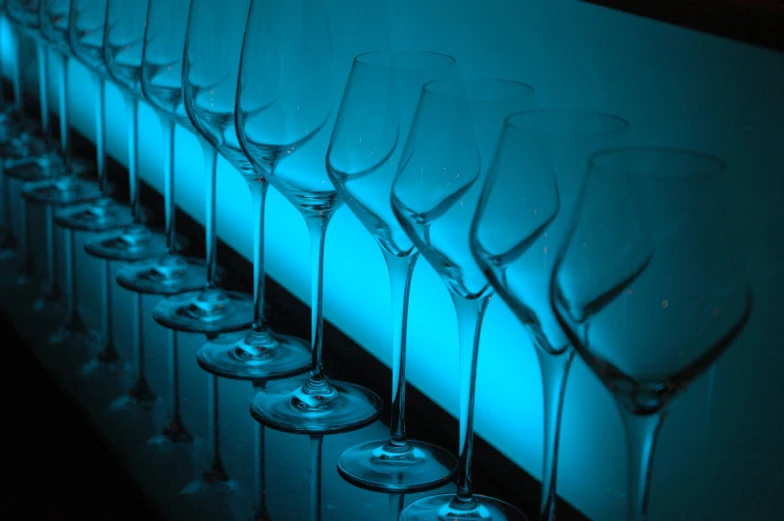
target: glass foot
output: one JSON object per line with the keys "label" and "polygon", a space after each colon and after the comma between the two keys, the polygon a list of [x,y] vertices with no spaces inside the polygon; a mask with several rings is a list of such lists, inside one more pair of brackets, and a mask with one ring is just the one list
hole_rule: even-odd
{"label": "glass foot", "polygon": [[163,326],[176,331],[214,335],[241,330],[249,327],[253,319],[253,305],[252,298],[248,295],[236,292],[227,292],[217,288],[209,288],[198,291],[184,293],[168,297],[157,305],[153,311],[153,316],[156,321]]}
{"label": "glass foot", "polygon": [[0,230],[0,261],[9,260],[16,257],[16,253],[17,243],[16,239],[9,229]]}
{"label": "glass foot", "polygon": [[202,474],[201,478],[187,485],[180,493],[185,495],[202,494],[217,492],[229,492],[238,489],[238,483],[230,479],[228,475],[220,462],[216,462],[207,470]]}
{"label": "glass foot", "polygon": [[226,339],[222,337],[203,346],[197,353],[197,360],[202,369],[217,376],[234,379],[253,381],[282,378],[302,374],[308,370],[312,362],[312,354],[309,344],[303,340],[292,336],[277,334],[267,330],[259,332],[252,330],[238,338]]}
{"label": "glass foot", "polygon": [[31,183],[23,188],[23,196],[26,199],[42,205],[61,206],[82,203],[98,198],[100,195],[95,184],[70,176],[63,176],[58,178],[46,181]]}
{"label": "glass foot", "polygon": [[202,261],[195,259],[189,259],[176,255],[166,255],[157,258],[145,260],[130,264],[117,271],[117,281],[120,286],[126,289],[137,293],[170,296],[189,291],[196,291],[202,288],[207,277],[206,269]]}
{"label": "glass foot", "polygon": [[[7,177],[19,180],[25,183],[30,182],[38,182],[53,179],[64,174],[64,165],[61,158],[57,155],[43,150],[38,150],[38,154],[32,153],[28,155],[23,155],[17,156],[9,160],[3,173]],[[25,152],[34,152],[31,146],[24,145],[17,149],[19,154],[25,154]]]}
{"label": "glass foot", "polygon": [[112,199],[102,196],[87,204],[69,208],[59,211],[55,216],[55,222],[63,228],[82,231],[97,232],[107,231],[132,225],[132,217],[128,208],[117,203]]}
{"label": "glass foot", "polygon": [[167,251],[166,238],[164,234],[150,229],[143,225],[133,224],[119,231],[89,242],[85,246],[85,250],[91,255],[98,258],[114,261],[136,261],[164,255]]}
{"label": "glass foot", "polygon": [[410,441],[398,447],[385,440],[362,443],[346,450],[340,455],[338,463],[338,472],[348,482],[359,487],[382,492],[417,492],[435,489],[450,482],[457,466],[457,460],[451,453],[437,446],[417,441]]}
{"label": "glass foot", "polygon": [[155,401],[157,398],[150,388],[145,379],[139,379],[128,391],[126,394],[113,401],[110,406],[110,410],[115,411],[138,405],[148,404]]}
{"label": "glass foot", "polygon": [[50,335],[49,344],[60,344],[69,341],[76,341],[92,343],[97,342],[97,335],[87,327],[78,315],[70,318],[67,323],[61,326]]}
{"label": "glass foot", "polygon": [[376,420],[382,407],[381,399],[372,391],[356,385],[339,381],[326,381],[316,382],[310,379],[305,382],[288,380],[270,383],[264,390],[256,395],[251,405],[251,413],[256,420],[268,427],[287,432],[302,434],[324,434],[350,431],[366,426]]}
{"label": "glass foot", "polygon": [[400,516],[399,521],[528,521],[526,516],[515,507],[505,502],[490,497],[475,495],[471,501],[463,502],[459,501],[454,494],[443,494],[429,497],[416,501],[404,509]]}
{"label": "glass foot", "polygon": [[188,444],[192,443],[194,439],[192,434],[186,428],[181,418],[176,414],[164,427],[162,431],[162,436],[174,443],[183,444]]}

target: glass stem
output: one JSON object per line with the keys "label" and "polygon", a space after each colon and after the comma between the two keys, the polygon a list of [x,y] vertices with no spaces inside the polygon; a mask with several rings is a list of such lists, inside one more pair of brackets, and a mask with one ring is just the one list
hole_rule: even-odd
{"label": "glass stem", "polygon": [[205,214],[205,237],[207,280],[207,288],[213,288],[217,287],[217,257],[216,226],[216,185],[217,153],[214,147],[204,139],[200,139],[205,159],[205,171],[207,176],[206,183],[205,201],[206,205]]}
{"label": "glass stem", "polygon": [[14,102],[20,116],[24,117],[25,113],[25,106],[23,96],[22,82],[21,59],[20,45],[21,37],[20,31],[15,24],[10,24],[16,48],[16,55],[15,64],[13,72],[13,88]]}
{"label": "glass stem", "polygon": [[403,509],[405,500],[405,494],[397,494],[389,493],[389,503],[390,521],[399,521],[400,515]]}
{"label": "glass stem", "polygon": [[136,292],[137,310],[137,315],[136,319],[137,323],[136,362],[137,367],[136,384],[137,387],[146,387],[146,377],[145,356],[144,349],[145,345],[144,340],[144,329],[143,294]]}
{"label": "glass stem", "polygon": [[560,425],[567,378],[569,369],[574,358],[574,351],[570,346],[565,353],[555,354],[546,351],[543,347],[537,346],[536,351],[540,364],[543,385],[544,439],[542,485],[539,521],[553,521],[555,517],[555,510],[557,499],[556,489]]}
{"label": "glass stem", "polygon": [[142,224],[140,193],[140,184],[138,174],[138,148],[137,144],[138,132],[138,100],[131,94],[126,92],[126,104],[129,111],[128,146],[128,164],[131,211],[134,224]]}
{"label": "glass stem", "polygon": [[[254,459],[254,485],[255,489],[253,509],[255,514],[254,521],[266,521],[270,519],[268,508],[266,504],[266,487],[265,464],[265,428],[260,422],[254,422],[255,449],[256,453]],[[261,381],[259,382],[254,382],[254,396],[259,393],[264,391],[265,386],[265,382]]]}
{"label": "glass stem", "polygon": [[213,478],[222,481],[226,481],[227,477],[223,465],[220,450],[219,394],[218,377],[214,375],[209,375],[210,389],[210,397],[209,401],[210,415],[210,422],[213,454],[212,455],[213,459],[211,467],[209,471]]}
{"label": "glass stem", "polygon": [[322,492],[321,488],[322,476],[322,461],[323,435],[310,435],[311,443],[311,478],[310,521],[321,521],[321,514]]}
{"label": "glass stem", "polygon": [[476,299],[467,299],[450,290],[457,317],[459,342],[460,372],[459,385],[460,389],[459,440],[459,445],[456,500],[462,503],[468,503],[473,501],[472,489],[472,467],[474,404],[478,349],[480,336],[481,324],[489,299],[485,297]]}
{"label": "glass stem", "polygon": [[53,205],[46,205],[46,224],[47,246],[47,297],[51,300],[56,300],[59,295],[59,291],[57,278],[56,251],[57,242],[55,234],[54,209]]}
{"label": "glass stem", "polygon": [[312,291],[311,304],[311,343],[312,357],[311,382],[320,383],[326,380],[324,373],[322,353],[323,349],[323,311],[322,307],[323,293],[323,270],[325,238],[328,225],[332,214],[325,216],[306,216],[306,223],[309,231],[311,244]]}
{"label": "glass stem", "polygon": [[21,258],[20,270],[25,278],[33,276],[34,266],[29,245],[30,243],[30,230],[28,225],[29,217],[29,205],[27,201],[23,196],[19,199],[21,207],[22,218],[20,221],[20,260]]}
{"label": "glass stem", "polygon": [[[83,328],[83,322],[79,314],[78,307],[78,292],[77,275],[78,267],[75,261],[76,253],[76,232],[72,229],[68,229],[67,231],[65,256],[69,265],[67,268],[69,286],[69,325],[70,329],[77,331]],[[111,301],[107,301],[108,307]]]}
{"label": "glass stem", "polygon": [[60,94],[59,98],[60,112],[60,116],[59,120],[60,126],[60,145],[65,167],[67,173],[72,173],[72,158],[71,135],[69,123],[69,117],[68,96],[69,92],[68,83],[68,73],[69,61],[67,57],[63,56],[61,61]]}
{"label": "glass stem", "polygon": [[666,413],[659,412],[648,415],[636,415],[629,411],[625,405],[618,399],[618,404],[626,431],[628,452],[629,494],[627,499],[628,509],[627,521],[647,521],[648,515],[649,489],[652,466],[653,455],[658,436]]}
{"label": "glass stem", "polygon": [[[0,107],[4,108],[6,104],[5,89],[4,90],[5,84],[4,64],[3,56],[4,48],[0,43]],[[0,27],[2,27],[2,22],[5,17],[0,13]],[[0,31],[0,35],[2,34]]]}
{"label": "glass stem", "polygon": [[112,293],[111,288],[113,281],[111,267],[111,263],[108,259],[104,261],[105,270],[104,279],[103,297],[104,303],[103,307],[104,311],[104,346],[99,358],[104,361],[109,362],[119,359],[119,355],[116,350],[114,340],[114,333],[112,309]]}
{"label": "glass stem", "polygon": [[176,209],[174,175],[175,145],[174,122],[170,117],[163,115],[161,119],[162,134],[164,146],[168,147],[164,159],[164,182],[165,216],[165,229],[168,254],[173,255],[176,251]]}
{"label": "glass stem", "polygon": [[179,351],[177,331],[169,328],[170,360],[170,381],[172,401],[172,409],[170,425],[175,426],[181,425],[180,402],[179,373],[179,367],[178,362],[179,356],[178,349]]}
{"label": "glass stem", "polygon": [[392,353],[392,400],[389,445],[395,448],[406,447],[406,437],[405,404],[406,378],[405,371],[406,359],[407,321],[410,288],[413,271],[419,255],[419,251],[407,256],[399,257],[382,248],[390,279],[392,311],[393,322],[392,327],[393,336]]}
{"label": "glass stem", "polygon": [[107,166],[105,146],[105,119],[104,115],[105,99],[105,85],[102,77],[97,77],[97,83],[96,118],[95,122],[96,128],[95,136],[96,156],[96,166],[100,192],[103,197],[109,197],[109,187],[107,175]]}
{"label": "glass stem", "polygon": [[50,119],[48,99],[48,65],[47,50],[43,41],[39,41],[36,48],[38,61],[39,75],[39,92],[40,114],[43,133],[47,138],[51,137]]}
{"label": "glass stem", "polygon": [[265,327],[264,305],[265,291],[264,243],[264,210],[268,184],[260,175],[256,180],[249,183],[253,207],[252,212],[254,218],[254,260],[253,264],[254,286],[253,298],[254,302],[254,310],[253,331],[263,331]]}

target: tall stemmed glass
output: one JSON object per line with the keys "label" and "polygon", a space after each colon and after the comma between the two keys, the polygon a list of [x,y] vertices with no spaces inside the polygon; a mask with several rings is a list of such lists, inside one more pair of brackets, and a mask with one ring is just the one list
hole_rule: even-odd
{"label": "tall stemmed glass", "polygon": [[67,37],[73,55],[96,72],[96,123],[95,135],[97,175],[100,192],[100,197],[85,205],[81,205],[59,212],[57,216],[57,223],[64,228],[88,232],[101,232],[128,226],[132,223],[132,217],[127,208],[116,203],[111,197],[111,188],[108,181],[106,169],[104,102],[105,102],[104,78],[108,75],[103,58],[103,39],[106,16],[106,0],[50,0],[69,14]]}
{"label": "tall stemmed glass", "polygon": [[[206,42],[190,42],[188,50],[189,72],[192,83],[212,83],[222,78],[220,84],[210,89],[209,95],[194,89],[189,90],[189,103],[203,120],[207,114],[220,113],[226,124],[220,139],[216,141],[219,150],[243,176],[250,189],[252,203],[254,251],[253,323],[243,336],[228,342],[221,339],[208,343],[197,352],[197,360],[203,369],[218,376],[252,381],[290,376],[308,371],[311,355],[309,346],[304,340],[274,332],[267,324],[264,309],[265,276],[264,267],[264,204],[268,186],[262,172],[257,171],[241,147],[234,124],[238,80],[244,33],[240,29],[230,39],[220,33],[227,27],[253,27],[254,21],[248,21],[250,1],[240,0],[236,4],[236,18],[223,21],[215,15],[199,20],[208,13],[204,9],[194,10],[192,22],[206,32]],[[221,66],[204,70],[210,56],[224,56]],[[200,48],[206,43],[221,38],[220,50],[212,42],[207,49]]]}
{"label": "tall stemmed glass", "polygon": [[457,76],[457,68],[454,58],[444,54],[416,51],[388,51],[363,54],[356,57],[346,86],[327,155],[328,172],[341,197],[373,236],[381,248],[390,277],[393,311],[392,379],[392,413],[389,439],[362,443],[348,449],[339,457],[338,470],[345,479],[359,486],[386,491],[413,491],[439,487],[451,479],[457,462],[449,452],[430,444],[407,439],[405,419],[405,357],[408,299],[412,274],[419,252],[395,219],[389,197],[395,174],[400,165],[403,150],[423,85],[432,80]]}
{"label": "tall stemmed glass", "polygon": [[474,400],[480,330],[485,311],[493,291],[471,257],[468,238],[472,217],[478,200],[480,181],[486,174],[488,160],[502,130],[505,116],[510,112],[532,107],[535,103],[533,90],[529,85],[509,80],[476,78],[460,80],[453,79],[430,82],[423,88],[416,114],[391,192],[392,208],[403,229],[443,280],[454,303],[458,325],[460,372],[460,440],[456,495],[446,494],[423,499],[412,504],[401,513],[401,520],[450,519],[525,520],[525,516],[514,507],[495,498],[473,495],[471,469],[473,434]]}
{"label": "tall stemmed glass", "polygon": [[[146,99],[152,103],[159,113],[164,141],[168,146],[164,162],[164,187],[166,234],[168,252],[164,255],[153,259],[131,263],[117,272],[117,281],[120,286],[137,293],[138,304],[141,316],[141,294],[149,294],[167,296],[200,289],[206,277],[206,271],[202,262],[194,259],[186,259],[178,254],[175,221],[176,203],[174,187],[174,168],[175,122],[192,129],[183,107],[182,84],[182,72],[183,52],[190,2],[178,0],[155,0],[150,2],[146,17],[142,63],[141,87]],[[162,437],[156,437],[153,441],[190,442],[192,437],[183,424],[180,411],[177,331],[170,330],[170,341],[172,414],[163,429]],[[142,340],[141,326],[138,339]]]}
{"label": "tall stemmed glass", "polygon": [[283,381],[268,384],[266,391],[257,395],[251,406],[251,412],[257,420],[273,428],[292,432],[318,434],[348,430],[369,424],[379,415],[381,400],[371,391],[352,384],[328,379],[324,372],[322,360],[323,334],[322,298],[324,241],[328,223],[342,202],[324,170],[287,170],[283,159],[303,148],[329,121],[333,102],[331,39],[324,2],[300,0],[253,1],[244,43],[237,99],[237,129],[241,143],[251,159],[257,173],[284,195],[303,214],[310,233],[313,259],[311,332],[312,368],[307,381]]}
{"label": "tall stemmed glass", "polygon": [[603,148],[622,145],[628,138],[629,126],[625,119],[609,114],[584,110],[546,109],[516,113],[507,119],[505,136],[510,142],[498,152],[478,207],[471,234],[472,248],[476,261],[502,299],[506,302],[529,332],[540,363],[543,384],[544,434],[542,485],[539,520],[552,521],[555,511],[558,444],[561,414],[568,372],[574,356],[574,351],[549,306],[549,277],[555,261],[554,253],[564,234],[590,155]]}
{"label": "tall stemmed glass", "polygon": [[249,172],[249,166],[237,142],[233,122],[240,48],[248,13],[249,0],[233,0],[217,3],[206,0],[192,0],[188,15],[182,76],[184,103],[187,115],[198,135],[205,157],[205,166],[207,174],[205,223],[207,280],[202,289],[172,296],[159,303],[152,312],[155,320],[167,328],[181,331],[207,334],[210,338],[222,333],[241,330],[251,326],[253,319],[253,301],[244,293],[225,291],[219,287],[217,277],[216,235],[215,224],[217,151],[241,171]]}
{"label": "tall stemmed glass", "polygon": [[[549,288],[554,314],[574,347],[615,398],[627,432],[629,472],[628,521],[647,520],[653,452],[661,426],[673,399],[704,371],[708,369],[739,335],[751,312],[752,294],[726,233],[719,192],[724,163],[718,159],[696,151],[668,148],[641,147],[605,150],[590,157],[589,170],[562,245],[558,249]],[[514,131],[506,133],[499,149],[499,162],[511,166],[505,157],[511,149],[511,158],[516,157]]]}

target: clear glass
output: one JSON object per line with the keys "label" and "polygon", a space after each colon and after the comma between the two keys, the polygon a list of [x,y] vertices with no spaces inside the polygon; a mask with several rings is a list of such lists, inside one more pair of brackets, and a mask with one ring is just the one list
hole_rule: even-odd
{"label": "clear glass", "polygon": [[[752,293],[726,232],[720,200],[720,181],[725,167],[721,160],[695,151],[667,148],[617,148],[591,156],[587,175],[555,261],[550,286],[551,305],[559,324],[576,351],[616,398],[627,432],[629,455],[628,521],[647,520],[653,452],[664,415],[674,398],[710,366],[728,348],[742,330],[752,309]],[[514,137],[506,135],[502,145]]]}
{"label": "clear glass", "polygon": [[392,379],[392,413],[389,439],[362,443],[343,452],[338,461],[338,472],[348,481],[361,487],[385,491],[412,491],[433,489],[450,481],[458,461],[447,451],[433,445],[407,439],[405,417],[405,369],[408,298],[412,273],[419,253],[394,217],[389,197],[395,174],[401,162],[403,149],[423,85],[435,79],[458,76],[455,58],[438,53],[414,51],[394,51],[363,54],[355,58],[343,96],[327,155],[328,172],[341,197],[377,241],[385,258],[390,278],[393,310]]}
{"label": "clear glass", "polygon": [[302,0],[252,1],[243,50],[238,89],[236,125],[240,141],[250,157],[256,172],[288,199],[304,217],[310,233],[312,256],[311,372],[307,381],[291,380],[269,384],[266,392],[257,394],[251,407],[253,416],[265,425],[292,432],[319,434],[349,430],[369,424],[379,415],[381,400],[371,391],[352,384],[328,379],[322,368],[323,320],[322,314],[324,241],[328,223],[341,202],[323,167],[318,169],[286,168],[285,161],[311,142],[329,122],[333,101],[333,90],[331,40],[325,2]]}
{"label": "clear glass", "polygon": [[629,138],[629,124],[616,115],[583,110],[544,109],[516,113],[509,116],[503,141],[498,148],[482,193],[471,231],[471,251],[485,276],[528,331],[540,363],[543,385],[544,409],[544,438],[540,521],[552,521],[555,514],[559,428],[565,387],[574,352],[556,320],[549,303],[549,279],[555,259],[555,251],[564,234],[590,155],[600,149],[623,144]]}
{"label": "clear glass", "polygon": [[167,252],[162,256],[128,265],[118,273],[117,279],[121,286],[136,292],[169,296],[187,291],[194,291],[201,288],[207,275],[204,265],[191,259],[187,259],[178,254],[178,246],[175,217],[176,213],[174,153],[175,139],[175,121],[185,121],[182,91],[182,72],[183,52],[189,4],[178,0],[157,0],[150,3],[146,16],[141,74],[141,88],[147,100],[158,110],[166,153],[164,160],[164,190],[165,228]]}
{"label": "clear glass", "polygon": [[158,322],[166,327],[180,331],[203,333],[215,338],[218,334],[246,329],[252,324],[254,315],[253,299],[244,293],[223,291],[219,286],[216,274],[217,266],[215,218],[216,214],[216,164],[218,152],[244,173],[251,170],[236,140],[233,124],[240,48],[247,20],[249,0],[233,0],[217,4],[208,0],[194,0],[190,4],[184,36],[184,59],[182,63],[182,82],[184,105],[187,116],[199,136],[205,156],[205,166],[207,174],[205,220],[207,281],[200,290],[188,292],[167,298],[154,309],[153,315]]}
{"label": "clear glass", "polygon": [[104,60],[103,36],[105,31],[107,0],[43,0],[68,5],[68,18],[65,35],[71,54],[95,72],[96,98],[96,129],[95,134],[96,156],[96,170],[101,197],[85,205],[81,205],[61,211],[57,214],[57,221],[60,226],[71,229],[90,232],[101,232],[129,226],[132,222],[132,216],[126,207],[119,204],[111,198],[111,187],[108,181],[106,167],[104,101],[105,103],[104,80],[108,75]]}
{"label": "clear glass", "polygon": [[[243,335],[228,339],[222,338],[207,344],[197,353],[197,360],[203,369],[223,377],[252,381],[296,375],[306,371],[310,360],[309,346],[304,340],[275,332],[268,326],[264,311],[265,274],[264,269],[264,205],[268,186],[263,176],[257,173],[240,145],[234,125],[238,80],[244,32],[248,21],[250,2],[246,0],[236,0],[222,6],[220,14],[215,12],[215,6],[203,1],[197,2],[192,6],[190,24],[194,33],[189,35],[186,53],[187,83],[186,92],[188,109],[200,131],[243,176],[250,189],[253,219],[252,224],[254,243],[254,274],[252,322]],[[203,85],[210,85],[209,90],[204,89]]]}
{"label": "clear glass", "polygon": [[468,235],[479,196],[479,187],[488,170],[487,162],[502,130],[505,116],[510,112],[530,108],[535,104],[534,91],[529,85],[509,80],[473,78],[436,80],[424,86],[391,192],[392,208],[403,229],[425,258],[439,274],[450,292],[458,319],[460,370],[460,440],[456,495],[446,494],[420,500],[412,504],[401,513],[400,520],[425,520],[478,519],[498,521],[527,519],[514,507],[496,499],[473,494],[471,473],[474,403],[479,337],[485,310],[493,292],[470,254]]}

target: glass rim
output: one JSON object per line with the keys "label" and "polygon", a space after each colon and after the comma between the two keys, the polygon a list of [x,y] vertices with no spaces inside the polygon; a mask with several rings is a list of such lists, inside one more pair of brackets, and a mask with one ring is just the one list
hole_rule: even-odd
{"label": "glass rim", "polygon": [[[466,76],[468,77],[446,78],[442,78],[431,80],[425,83],[422,88],[422,93],[430,93],[436,95],[449,95],[447,94],[438,92],[432,88],[439,84],[453,83],[458,82],[463,86],[468,82],[482,82],[499,84],[503,84],[509,86],[521,87],[527,90],[527,95],[532,95],[536,93],[536,89],[531,85],[525,82],[510,79],[493,77],[491,76],[486,77],[478,76]],[[507,96],[489,97],[486,99],[503,99],[513,97],[513,95]],[[466,98],[471,99],[467,95]]]}
{"label": "glass rim", "polygon": [[611,134],[629,129],[630,125],[628,120],[615,114],[608,112],[589,109],[569,108],[540,108],[536,109],[517,111],[507,115],[504,122],[504,126],[514,128],[520,130],[526,130],[528,129],[514,120],[541,114],[572,114],[589,115],[595,117],[599,117],[616,124],[614,127],[593,132],[589,131],[585,132],[574,132],[573,135],[604,134]]}
{"label": "glass rim", "polygon": [[[354,57],[354,63],[363,65],[379,67],[388,67],[393,69],[410,70],[424,69],[441,66],[447,66],[455,64],[457,60],[452,56],[441,52],[410,49],[404,49],[402,50],[383,50],[371,51],[359,54]],[[416,55],[442,59],[443,63],[435,63],[432,65],[418,67],[416,66],[391,66],[387,63],[380,63],[372,59],[373,57],[389,56],[393,55]]]}
{"label": "glass rim", "polygon": [[702,168],[689,168],[687,172],[672,173],[665,175],[648,174],[644,177],[702,177],[722,175],[726,170],[727,165],[725,161],[714,155],[698,150],[672,146],[642,145],[609,148],[597,151],[589,156],[588,163],[591,169],[595,168],[607,170],[608,166],[601,163],[603,159],[614,157],[620,157],[625,155],[650,154],[666,155],[672,157],[684,157],[698,160]]}

